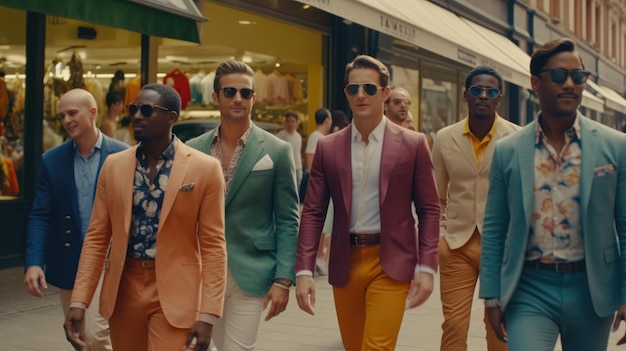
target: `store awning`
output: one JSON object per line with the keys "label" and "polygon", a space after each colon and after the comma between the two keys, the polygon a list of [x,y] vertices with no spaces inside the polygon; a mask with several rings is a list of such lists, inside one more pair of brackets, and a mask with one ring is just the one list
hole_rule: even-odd
{"label": "store awning", "polygon": [[604,101],[600,98],[597,97],[592,93],[584,89],[583,93],[582,102],[581,100],[581,105],[592,110],[594,110],[600,112],[604,112]]}
{"label": "store awning", "polygon": [[[346,0],[338,1],[296,0],[302,3],[310,5],[348,20],[408,42],[440,55],[472,67],[479,65],[487,65],[499,72],[505,80],[531,90],[529,67],[521,64],[513,57],[520,52],[529,56],[505,37],[488,29],[464,20],[452,12],[426,0]],[[511,44],[501,48],[498,46],[507,42]],[[514,46],[516,51],[508,53]]]}
{"label": "store awning", "polygon": [[622,113],[626,113],[626,100],[619,94],[613,90],[607,87],[599,85],[589,79],[586,84],[594,90],[604,98],[604,102],[606,107]]}
{"label": "store awning", "polygon": [[0,0],[0,5],[56,16],[74,19],[131,31],[154,36],[170,38],[199,43],[200,39],[198,24],[207,20],[198,9],[192,0],[178,0],[174,2],[166,0],[109,0],[105,1],[95,0],[66,0],[62,1],[44,0]]}

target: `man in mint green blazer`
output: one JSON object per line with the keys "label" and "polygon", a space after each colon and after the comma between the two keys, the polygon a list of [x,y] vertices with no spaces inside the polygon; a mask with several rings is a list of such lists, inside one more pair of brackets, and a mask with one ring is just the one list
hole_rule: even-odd
{"label": "man in mint green blazer", "polygon": [[254,71],[241,61],[226,61],[217,68],[214,83],[213,101],[219,107],[221,118],[220,126],[214,130],[188,141],[188,145],[215,157],[221,162],[226,184],[225,215],[225,231],[228,260],[228,274],[223,317],[214,324],[213,341],[219,351],[250,351],[254,349],[262,312],[267,307],[266,321],[285,310],[289,297],[289,288],[295,280],[294,270],[299,214],[299,202],[296,184],[296,172],[290,145],[256,126],[250,121],[250,115],[256,96],[254,92]]}
{"label": "man in mint green blazer", "polygon": [[559,335],[563,351],[606,350],[613,315],[618,311],[614,326],[618,326],[626,314],[626,135],[585,117],[578,110],[588,74],[572,40],[558,39],[542,45],[531,58],[531,82],[542,108],[537,120],[497,143],[493,156],[489,190],[483,228],[480,273],[480,297],[484,299],[490,324],[501,340],[508,340],[508,351],[552,351]]}

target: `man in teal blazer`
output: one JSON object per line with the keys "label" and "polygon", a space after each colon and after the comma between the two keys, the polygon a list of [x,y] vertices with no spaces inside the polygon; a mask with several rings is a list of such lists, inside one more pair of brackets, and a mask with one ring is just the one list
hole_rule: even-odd
{"label": "man in teal blazer", "polygon": [[626,139],[624,134],[584,117],[578,109],[588,75],[571,39],[558,39],[545,44],[536,51],[531,60],[531,82],[541,104],[541,112],[537,120],[497,143],[493,156],[489,190],[483,228],[480,273],[480,297],[484,299],[490,324],[501,340],[508,340],[509,351],[531,350],[536,351],[552,351],[560,334],[563,351],[606,350],[613,314],[618,311],[614,326],[618,326],[626,314]]}
{"label": "man in teal blazer", "polygon": [[189,141],[188,145],[215,157],[221,162],[226,184],[225,215],[225,231],[228,259],[228,275],[223,318],[214,324],[213,341],[219,351],[245,351],[254,349],[262,312],[269,304],[270,308],[265,319],[268,320],[285,310],[289,297],[289,288],[295,280],[294,268],[299,215],[299,203],[294,162],[290,145],[254,125],[249,118],[255,100],[253,70],[241,61],[228,61],[217,67],[214,83],[213,101],[220,108],[221,124],[216,129]]}

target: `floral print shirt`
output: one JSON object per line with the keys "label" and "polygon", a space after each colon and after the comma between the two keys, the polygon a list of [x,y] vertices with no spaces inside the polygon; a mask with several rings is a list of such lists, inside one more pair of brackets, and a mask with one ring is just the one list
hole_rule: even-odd
{"label": "floral print shirt", "polygon": [[132,221],[130,231],[128,250],[127,256],[140,259],[155,259],[156,253],[156,243],[158,231],[159,217],[169,178],[174,159],[177,138],[173,136],[171,144],[165,149],[158,161],[156,167],[156,175],[153,181],[150,178],[150,170],[141,143],[136,150],[137,163],[134,178],[132,212]]}
{"label": "floral print shirt", "polygon": [[536,133],[534,159],[535,168],[534,177],[534,198],[526,260],[532,260],[539,259],[544,262],[571,262],[584,259],[584,253],[580,219],[580,168],[582,159],[580,121],[577,116],[572,127],[565,132],[565,145],[559,154],[548,142],[539,122],[536,126]]}
{"label": "floral print shirt", "polygon": [[230,183],[231,182],[237,167],[237,165],[241,156],[246,143],[251,131],[251,127],[249,127],[239,139],[237,142],[237,145],[229,163],[228,167],[224,167],[222,160],[222,152],[220,142],[221,126],[219,126],[214,136],[211,144],[210,155],[216,158],[222,164],[222,168],[224,176],[225,184],[225,195],[227,195]]}

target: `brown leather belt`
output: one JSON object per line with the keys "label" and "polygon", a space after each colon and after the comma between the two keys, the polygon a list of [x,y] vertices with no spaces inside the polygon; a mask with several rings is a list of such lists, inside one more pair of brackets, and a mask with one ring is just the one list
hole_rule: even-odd
{"label": "brown leather belt", "polygon": [[545,263],[538,260],[528,260],[524,262],[524,268],[532,268],[537,269],[548,270],[553,271],[558,273],[562,273],[585,272],[585,260],[583,260],[572,262],[565,262]]}
{"label": "brown leather belt", "polygon": [[129,267],[155,268],[155,260],[153,259],[140,259],[128,257],[126,259],[125,265]]}
{"label": "brown leather belt", "polygon": [[367,246],[376,245],[380,244],[380,233],[366,234],[350,233],[349,236],[351,246],[362,247]]}

